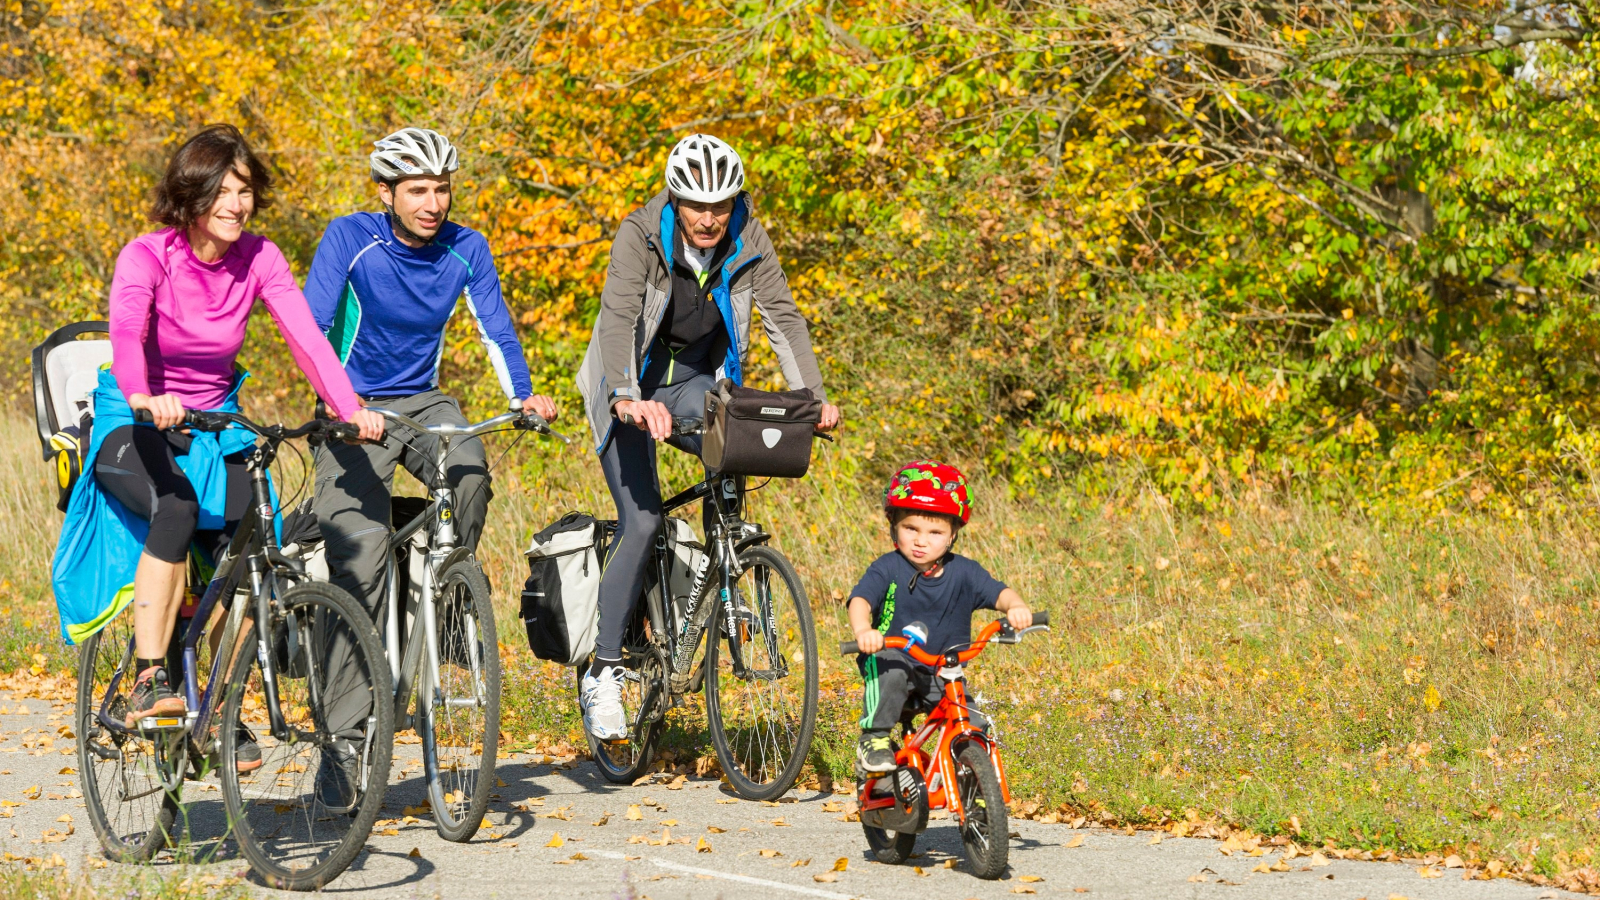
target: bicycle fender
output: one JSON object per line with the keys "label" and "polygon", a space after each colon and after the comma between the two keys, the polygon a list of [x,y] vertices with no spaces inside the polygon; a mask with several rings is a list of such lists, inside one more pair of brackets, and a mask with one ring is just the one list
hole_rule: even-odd
{"label": "bicycle fender", "polygon": [[752,546],[759,544],[764,544],[771,540],[771,535],[764,532],[758,532],[736,541],[734,547],[736,553],[740,553]]}

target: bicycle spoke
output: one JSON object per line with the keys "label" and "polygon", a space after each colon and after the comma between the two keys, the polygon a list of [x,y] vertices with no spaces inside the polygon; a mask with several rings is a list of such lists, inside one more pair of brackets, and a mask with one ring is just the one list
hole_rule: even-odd
{"label": "bicycle spoke", "polygon": [[465,840],[478,830],[495,782],[494,763],[498,748],[500,669],[488,587],[469,556],[447,567],[441,578],[435,613],[438,629],[439,664],[437,686],[431,718],[437,767],[435,783],[430,786],[430,797],[441,834],[451,840]]}
{"label": "bicycle spoke", "polygon": [[103,631],[87,639],[80,649],[79,687],[75,718],[80,742],[78,754],[80,778],[91,823],[108,856],[123,862],[147,861],[166,844],[174,820],[175,802],[167,792],[160,749],[151,739],[106,728],[97,719],[113,682],[118,682],[106,714],[119,723],[126,711],[127,694],[132,685],[131,660],[131,615],[115,618]]}

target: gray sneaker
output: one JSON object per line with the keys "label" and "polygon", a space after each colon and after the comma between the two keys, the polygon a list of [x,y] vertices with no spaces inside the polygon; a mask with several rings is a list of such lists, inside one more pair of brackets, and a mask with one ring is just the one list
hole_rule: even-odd
{"label": "gray sneaker", "polygon": [[628,737],[624,706],[621,697],[623,671],[620,666],[605,666],[598,677],[586,673],[581,682],[579,698],[586,730],[599,741],[621,741]]}
{"label": "gray sneaker", "polygon": [[359,803],[360,758],[357,754],[326,747],[323,752],[316,778],[315,792],[317,801],[330,812],[346,812],[353,815]]}

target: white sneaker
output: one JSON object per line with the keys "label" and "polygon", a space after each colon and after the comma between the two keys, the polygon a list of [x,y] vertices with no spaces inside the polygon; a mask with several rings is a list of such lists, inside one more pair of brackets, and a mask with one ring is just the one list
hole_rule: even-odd
{"label": "white sneaker", "polygon": [[586,674],[582,679],[579,698],[586,730],[599,741],[617,741],[627,738],[627,730],[621,692],[623,675],[619,666],[608,666],[603,668],[600,675]]}

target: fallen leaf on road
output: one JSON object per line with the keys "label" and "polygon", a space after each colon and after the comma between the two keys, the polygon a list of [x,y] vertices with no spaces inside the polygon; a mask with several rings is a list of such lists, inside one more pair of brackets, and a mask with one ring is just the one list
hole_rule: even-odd
{"label": "fallen leaf on road", "polygon": [[1151,838],[1147,843],[1152,846],[1161,844],[1163,839],[1159,833]]}
{"label": "fallen leaf on road", "polygon": [[392,827],[388,827],[379,830],[378,834],[385,836],[397,836],[399,832],[398,828]]}
{"label": "fallen leaf on road", "polygon": [[1313,852],[1310,858],[1309,866],[1313,868],[1327,866],[1331,864],[1330,860],[1322,853],[1320,851]]}
{"label": "fallen leaf on road", "polygon": [[1068,842],[1063,845],[1064,847],[1070,849],[1080,847],[1084,844],[1084,836],[1080,834],[1075,836]]}
{"label": "fallen leaf on road", "polygon": [[848,858],[844,857],[839,857],[833,865],[832,870],[836,872],[842,872],[847,870],[848,864]]}
{"label": "fallen leaf on road", "polygon": [[1420,876],[1424,878],[1437,878],[1442,877],[1443,871],[1435,868],[1424,866],[1418,870]]}
{"label": "fallen leaf on road", "polygon": [[703,853],[708,853],[713,852],[712,845],[707,841],[705,837],[701,836],[696,843],[696,852]]}
{"label": "fallen leaf on road", "polygon": [[39,785],[29,786],[23,793],[23,796],[28,799],[33,800],[38,799],[41,794],[42,790]]}
{"label": "fallen leaf on road", "polygon": [[727,830],[716,826],[707,826],[707,831],[716,834],[725,833]]}
{"label": "fallen leaf on road", "polygon": [[70,766],[59,769],[58,775],[74,775],[78,774],[76,769]]}
{"label": "fallen leaf on road", "polygon": [[726,798],[716,800],[717,804],[734,804],[740,802],[740,801],[736,799]]}
{"label": "fallen leaf on road", "polygon": [[626,816],[627,820],[633,820],[637,821],[642,819],[642,811],[640,806],[636,804],[629,806]]}
{"label": "fallen leaf on road", "polygon": [[1251,873],[1270,873],[1272,870],[1270,865],[1266,863],[1261,863],[1251,869]]}
{"label": "fallen leaf on road", "polygon": [[546,847],[557,848],[564,846],[565,841],[558,832],[553,834],[553,835],[549,842],[545,845]]}
{"label": "fallen leaf on road", "polygon": [[431,807],[425,800],[424,803],[416,806],[407,806],[402,811],[402,816],[419,816],[431,812]]}
{"label": "fallen leaf on road", "polygon": [[584,861],[589,860],[587,856],[581,852],[572,855],[569,859],[575,861]]}
{"label": "fallen leaf on road", "polygon": [[805,858],[794,861],[790,867],[802,867],[809,866],[811,859],[809,858]]}
{"label": "fallen leaf on road", "polygon": [[774,858],[783,855],[780,851],[773,849],[768,849],[764,848],[758,850],[759,855],[764,858]]}
{"label": "fallen leaf on road", "polygon": [[662,820],[657,824],[670,827],[678,825],[678,820],[674,819],[665,819],[667,820]]}
{"label": "fallen leaf on road", "polygon": [[918,876],[927,877],[928,873],[919,866],[913,866],[913,873]]}
{"label": "fallen leaf on road", "polygon": [[1045,878],[1039,876],[1029,875],[1019,876],[1018,881],[1025,883],[1033,883],[1042,882]]}
{"label": "fallen leaf on road", "polygon": [[63,814],[56,819],[57,822],[63,822],[70,823],[74,820],[70,814]]}
{"label": "fallen leaf on road", "polygon": [[1443,864],[1446,869],[1457,868],[1465,868],[1465,863],[1459,855],[1452,854],[1443,861]]}
{"label": "fallen leaf on road", "polygon": [[813,875],[813,881],[821,883],[831,883],[837,880],[837,872],[831,871],[829,872]]}
{"label": "fallen leaf on road", "polygon": [[1205,882],[1209,880],[1209,876],[1201,874],[1196,874],[1191,876],[1186,880],[1189,882]]}
{"label": "fallen leaf on road", "polygon": [[413,858],[421,858],[420,848],[414,847],[408,852],[408,857]]}
{"label": "fallen leaf on road", "polygon": [[943,867],[947,869],[954,869],[957,864],[957,860],[953,858],[944,860]]}
{"label": "fallen leaf on road", "polygon": [[591,824],[596,827],[607,825],[611,814],[608,812],[604,812],[600,818]]}
{"label": "fallen leaf on road", "polygon": [[827,813],[834,813],[841,812],[844,808],[843,802],[835,801],[824,802],[820,810]]}

